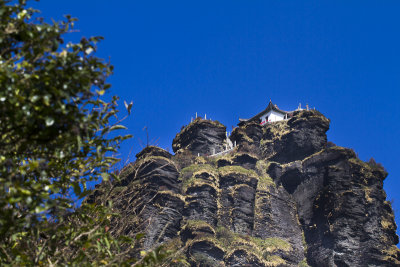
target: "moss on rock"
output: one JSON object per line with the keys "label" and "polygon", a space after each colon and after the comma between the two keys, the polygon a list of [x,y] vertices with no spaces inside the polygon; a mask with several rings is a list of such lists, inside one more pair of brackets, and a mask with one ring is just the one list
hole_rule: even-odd
{"label": "moss on rock", "polygon": [[222,175],[236,174],[240,174],[256,178],[258,177],[257,173],[255,171],[246,169],[240,166],[223,166],[225,167],[218,168],[218,172]]}
{"label": "moss on rock", "polygon": [[211,165],[207,164],[193,164],[181,169],[180,173],[179,180],[183,181],[187,179],[192,177],[194,173],[199,172],[206,172],[210,174],[211,175],[216,176],[217,172],[216,168]]}

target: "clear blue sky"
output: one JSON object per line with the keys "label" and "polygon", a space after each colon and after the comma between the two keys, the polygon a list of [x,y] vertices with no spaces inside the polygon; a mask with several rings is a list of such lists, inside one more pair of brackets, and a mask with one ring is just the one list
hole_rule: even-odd
{"label": "clear blue sky", "polygon": [[331,128],[328,132],[328,139],[338,145],[353,148],[364,161],[372,157],[384,165],[389,173],[384,186],[389,200],[394,200],[397,224],[400,225],[400,165],[399,161],[400,145],[400,107],[400,1],[205,1],[177,1],[43,0],[39,3],[31,2],[33,6],[41,10],[44,17],[59,20],[65,13],[80,18],[76,25],[80,32],[71,34],[71,39],[83,36],[104,36],[105,40],[99,45],[98,56],[110,59],[115,68],[115,73],[109,80],[113,86],[110,94],[115,94],[128,101],[134,100],[133,114],[125,123],[135,138],[127,142],[121,150],[124,159],[132,148],[132,156],[141,150],[140,140],[145,143],[144,125],[149,128],[150,139],[158,139],[157,145],[171,150],[172,139],[182,126],[188,123],[195,112],[220,121],[230,129],[237,123],[239,117],[250,117],[265,108],[270,98],[283,109],[293,110],[301,103],[315,107],[331,120]]}

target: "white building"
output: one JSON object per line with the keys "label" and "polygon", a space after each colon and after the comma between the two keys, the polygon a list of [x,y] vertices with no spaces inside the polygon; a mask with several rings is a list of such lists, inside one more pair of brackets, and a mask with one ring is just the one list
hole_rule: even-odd
{"label": "white building", "polygon": [[239,119],[239,125],[243,124],[246,122],[254,121],[258,121],[261,125],[271,122],[281,121],[282,120],[287,119],[289,112],[281,110],[275,105],[270,101],[266,109],[249,119]]}

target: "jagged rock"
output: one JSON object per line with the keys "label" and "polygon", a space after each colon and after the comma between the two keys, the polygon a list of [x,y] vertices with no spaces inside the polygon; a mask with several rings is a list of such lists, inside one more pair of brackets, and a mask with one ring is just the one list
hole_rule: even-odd
{"label": "jagged rock", "polygon": [[244,153],[238,152],[240,153],[236,153],[225,156],[220,157],[217,161],[217,165],[218,167],[231,166],[240,166],[246,169],[255,169],[258,159],[259,159],[257,155],[253,155],[248,153]]}
{"label": "jagged rock", "polygon": [[383,180],[387,174],[381,169],[372,167],[356,158],[355,153],[351,150],[338,147],[330,147],[304,160],[282,166],[280,171],[271,173],[280,173],[279,177],[273,177],[278,181],[290,192],[297,203],[299,217],[303,227],[308,248],[308,260],[311,266],[386,266],[392,264],[400,264],[398,255],[388,255],[384,251],[391,251],[393,245],[399,242],[395,230],[393,214],[390,204],[385,199],[385,195],[383,191]]}
{"label": "jagged rock", "polygon": [[265,188],[261,188],[257,190],[256,202],[255,219],[253,235],[262,239],[277,238],[291,245],[286,249],[280,249],[274,251],[274,255],[277,255],[286,260],[286,263],[295,266],[305,257],[305,244],[303,232],[298,220],[296,204],[292,197],[281,187],[278,188],[274,185],[270,185]]}
{"label": "jagged rock", "polygon": [[181,132],[177,134],[173,141],[172,147],[174,152],[178,153],[182,152],[186,150],[190,152],[195,155],[199,154],[203,156],[204,155],[211,155],[214,153],[218,153],[225,150],[226,144],[226,127],[217,121],[205,120],[198,118],[185,127]]}
{"label": "jagged rock", "polygon": [[257,178],[256,173],[252,173],[238,166],[229,166],[218,169],[220,170],[220,185],[221,190],[220,199],[221,206],[220,219],[221,224],[229,229],[231,229],[238,233],[251,234],[253,226],[254,214],[254,200],[257,183]]}
{"label": "jagged rock", "polygon": [[216,226],[218,221],[217,213],[218,209],[218,193],[217,178],[214,173],[209,173],[205,168],[202,172],[201,170],[193,174],[192,178],[187,181],[187,189],[185,190],[186,196],[186,203],[185,207],[184,212],[185,217],[190,220],[201,220],[210,224],[213,226]]}
{"label": "jagged rock", "polygon": [[146,236],[143,246],[144,249],[151,249],[155,244],[164,242],[166,240],[176,237],[180,229],[180,223],[182,219],[182,215],[181,212],[183,208],[184,202],[180,196],[172,194],[168,190],[163,192],[158,192],[153,198],[146,202],[146,206],[141,211],[141,219],[140,224],[144,226],[141,230]]}
{"label": "jagged rock", "polygon": [[241,144],[246,143],[259,145],[263,135],[263,131],[262,126],[255,122],[248,122],[243,125],[244,126],[238,127],[237,127],[233,130],[231,135],[230,138],[233,142],[237,142],[237,144]]}
{"label": "jagged rock", "polygon": [[[197,119],[182,130],[173,141],[174,156],[157,147],[147,147],[137,155],[137,161],[121,171],[121,181],[115,183],[110,195],[116,210],[122,217],[112,219],[114,233],[135,236],[139,231],[146,234],[140,249],[149,249],[161,244],[174,249],[192,266],[400,266],[400,251],[396,246],[398,238],[392,209],[383,189],[383,181],[387,174],[382,167],[374,162],[366,163],[359,160],[354,152],[327,142],[326,132],[329,128],[329,120],[317,111],[296,111],[289,120],[270,123],[263,127],[254,122],[247,122],[234,129],[230,138],[237,146],[227,154],[212,157],[206,156],[226,149],[226,128],[218,122]],[[95,202],[106,192],[103,187],[98,187],[89,200]]]}
{"label": "jagged rock", "polygon": [[215,266],[221,266],[223,262],[222,261],[225,254],[224,250],[211,240],[195,240],[191,245],[188,250],[188,255],[191,255],[192,264],[197,265],[210,267]]}
{"label": "jagged rock", "polygon": [[240,249],[236,249],[229,254],[226,261],[228,266],[233,266],[237,267],[244,266],[265,266],[265,264],[261,261],[259,257],[248,250],[239,248]]}
{"label": "jagged rock", "polygon": [[110,197],[114,204],[114,208],[122,215],[118,218],[112,218],[112,225],[115,232],[135,237],[138,232],[145,233],[146,237],[142,243],[143,249],[148,249],[153,248],[155,244],[161,243],[176,237],[180,229],[180,225],[182,218],[182,212],[185,202],[184,198],[180,193],[180,181],[178,180],[179,174],[176,164],[167,157],[154,156],[156,151],[159,156],[161,149],[147,148],[140,154],[135,164],[127,167],[123,172],[124,177],[118,182],[110,193]]}
{"label": "jagged rock", "polygon": [[168,152],[165,150],[155,146],[148,146],[145,148],[140,152],[136,155],[137,160],[143,159],[143,158],[151,156],[157,156],[164,157],[170,159],[172,158],[172,155]]}
{"label": "jagged rock", "polygon": [[206,236],[214,236],[215,234],[214,228],[210,225],[204,221],[198,220],[187,220],[185,224],[180,232],[180,236],[183,242],[193,239],[197,237]]}
{"label": "jagged rock", "polygon": [[285,163],[303,159],[308,156],[317,152],[326,147],[327,141],[326,132],[329,128],[329,120],[325,118],[322,114],[317,111],[312,110],[308,111],[297,111],[289,121],[281,121],[273,123],[267,124],[264,129],[264,134],[261,143],[261,148],[265,157],[272,161],[283,163]]}

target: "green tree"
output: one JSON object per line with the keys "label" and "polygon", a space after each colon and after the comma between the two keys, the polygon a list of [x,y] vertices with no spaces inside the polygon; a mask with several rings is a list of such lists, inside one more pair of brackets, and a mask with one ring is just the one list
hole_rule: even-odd
{"label": "green tree", "polygon": [[[133,240],[126,237],[112,237],[109,232],[111,212],[110,203],[89,204],[85,202],[77,209],[73,205],[89,194],[88,182],[119,178],[108,170],[119,160],[111,155],[116,152],[121,142],[130,136],[112,133],[123,128],[117,116],[117,98],[113,97],[109,102],[102,100],[102,96],[111,86],[105,81],[112,72],[112,66],[95,55],[97,43],[101,37],[84,38],[78,43],[64,43],[63,36],[73,28],[75,20],[68,15],[64,21],[48,23],[37,17],[38,11],[28,8],[25,1],[0,0],[0,223],[0,265],[99,265],[129,263],[130,258],[122,246],[131,246]],[[129,114],[132,105],[125,104]]]}

